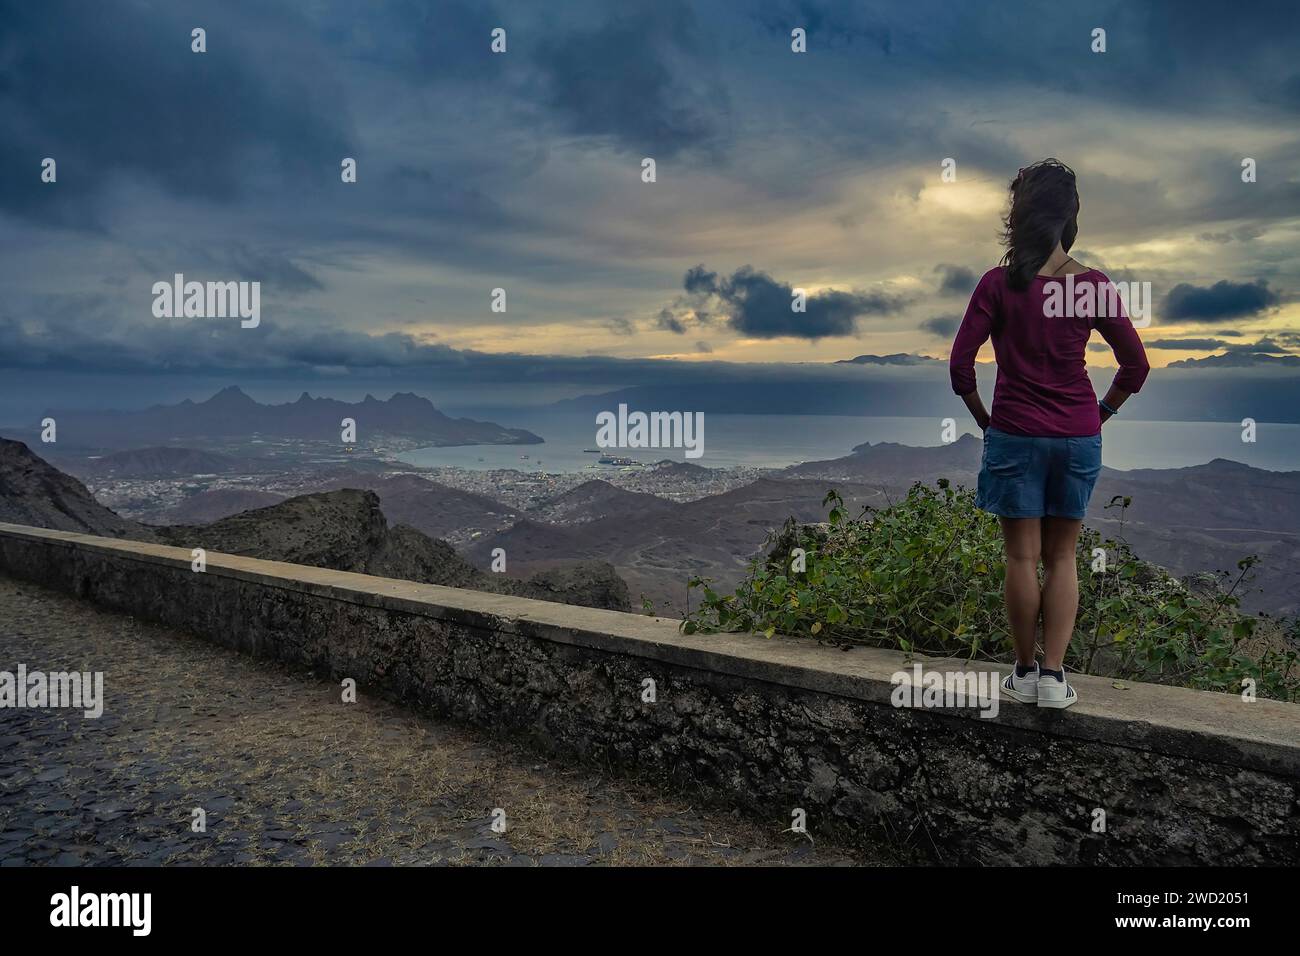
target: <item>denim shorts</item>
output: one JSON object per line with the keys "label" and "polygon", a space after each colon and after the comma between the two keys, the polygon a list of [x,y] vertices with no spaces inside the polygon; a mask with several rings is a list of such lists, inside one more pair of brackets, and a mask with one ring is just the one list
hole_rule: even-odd
{"label": "denim shorts", "polygon": [[1101,435],[1082,437],[1034,437],[1011,434],[990,427],[985,430],[981,468],[978,478],[976,506],[1000,517],[1023,518],[1050,516],[1083,519],[1101,467]]}

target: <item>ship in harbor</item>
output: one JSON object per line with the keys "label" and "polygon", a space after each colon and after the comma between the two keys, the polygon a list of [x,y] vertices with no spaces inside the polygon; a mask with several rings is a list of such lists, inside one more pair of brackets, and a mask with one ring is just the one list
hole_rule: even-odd
{"label": "ship in harbor", "polygon": [[634,459],[605,454],[598,460],[598,464],[604,465],[623,466],[641,466],[642,463]]}

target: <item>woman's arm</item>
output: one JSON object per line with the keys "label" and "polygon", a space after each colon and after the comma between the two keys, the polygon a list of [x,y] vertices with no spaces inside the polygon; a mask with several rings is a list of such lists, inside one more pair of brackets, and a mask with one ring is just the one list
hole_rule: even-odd
{"label": "woman's arm", "polygon": [[979,351],[991,335],[993,306],[988,286],[986,274],[974,291],[953,343],[950,355],[950,379],[954,393],[962,398],[981,430],[988,427],[989,417],[978,391],[975,370],[975,359]]}
{"label": "woman's arm", "polygon": [[[1130,396],[1140,390],[1150,370],[1144,347],[1138,334],[1121,306],[1119,314],[1113,317],[1100,317],[1093,323],[1115,355],[1119,368],[1102,403],[1117,411]],[[1113,414],[1102,407],[1100,413],[1103,424]]]}
{"label": "woman's arm", "polygon": [[985,430],[989,427],[990,418],[977,389],[961,397],[981,430]]}
{"label": "woman's arm", "polygon": [[1117,412],[1131,394],[1112,383],[1103,401],[1099,405],[1100,420],[1103,425],[1111,417],[1113,413],[1107,410],[1107,406]]}

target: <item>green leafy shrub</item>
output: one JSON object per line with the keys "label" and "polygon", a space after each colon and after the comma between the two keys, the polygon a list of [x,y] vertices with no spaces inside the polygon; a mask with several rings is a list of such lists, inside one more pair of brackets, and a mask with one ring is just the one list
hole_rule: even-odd
{"label": "green leafy shrub", "polygon": [[[706,579],[692,578],[689,588],[702,591],[702,602],[681,624],[686,633],[721,631],[810,636],[834,643],[894,647],[910,653],[1009,662],[1014,650],[1004,611],[1002,542],[998,519],[975,508],[973,493],[940,480],[936,488],[918,482],[900,502],[850,518],[838,493],[827,493],[828,519],[824,525],[799,526],[792,519],[770,539],[768,557],[755,562],[733,595],[719,595]],[[1258,559],[1244,558],[1232,579],[1201,578],[1188,584],[1137,558],[1122,538],[1118,541],[1085,527],[1079,542],[1080,609],[1066,665],[1076,672],[1238,693],[1249,677],[1258,696],[1300,700],[1300,671],[1294,644],[1274,621],[1241,614],[1238,594]],[[1110,504],[1125,514],[1130,499],[1117,498]]]}

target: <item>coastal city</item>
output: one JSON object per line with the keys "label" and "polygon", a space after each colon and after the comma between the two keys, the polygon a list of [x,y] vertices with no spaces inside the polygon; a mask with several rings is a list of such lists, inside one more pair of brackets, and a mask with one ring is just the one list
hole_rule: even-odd
{"label": "coastal city", "polygon": [[[266,495],[266,501],[319,491],[325,484],[336,487],[350,475],[378,479],[408,476],[494,500],[522,512],[532,511],[590,481],[600,480],[624,491],[654,496],[680,503],[725,493],[777,470],[757,467],[706,468],[691,463],[665,460],[649,463],[603,454],[579,471],[548,471],[532,460],[520,460],[519,467],[482,470],[451,466],[417,467],[399,459],[391,444],[343,452],[336,448],[304,448],[311,443],[277,443],[272,455],[264,444],[256,450],[259,457],[234,457],[241,464],[237,470],[170,477],[83,473],[82,477],[96,498],[125,517],[147,522],[165,520],[186,500],[206,492],[230,492]],[[223,446],[222,453],[231,457],[250,450]]]}

